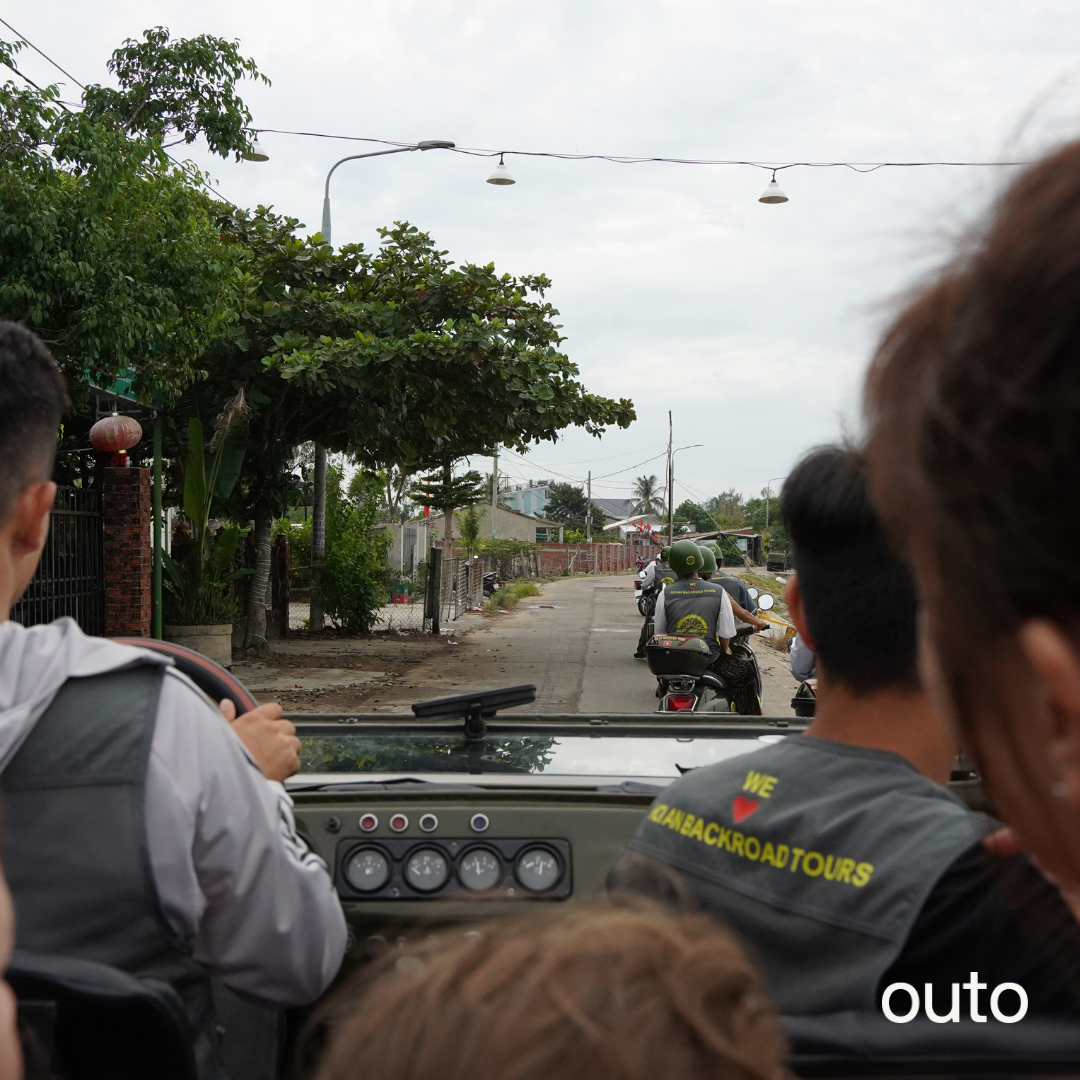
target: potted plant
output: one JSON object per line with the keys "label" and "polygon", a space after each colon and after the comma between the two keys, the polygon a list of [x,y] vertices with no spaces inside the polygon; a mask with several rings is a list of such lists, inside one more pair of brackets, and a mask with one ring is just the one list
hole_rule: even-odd
{"label": "potted plant", "polygon": [[239,472],[239,463],[222,473],[228,434],[247,411],[241,391],[219,416],[210,449],[212,456],[209,476],[206,469],[202,424],[195,418],[188,422],[188,456],[184,471],[183,509],[191,530],[190,542],[176,559],[162,551],[162,563],[166,574],[164,639],[191,648],[227,667],[232,663],[232,625],[239,611],[229,583],[255,572],[251,569],[233,570],[232,566],[242,529],[234,524],[223,526],[216,532],[210,527],[213,499],[227,497]]}

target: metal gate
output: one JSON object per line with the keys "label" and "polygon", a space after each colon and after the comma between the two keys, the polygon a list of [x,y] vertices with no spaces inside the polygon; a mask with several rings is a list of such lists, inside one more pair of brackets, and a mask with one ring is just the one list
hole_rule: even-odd
{"label": "metal gate", "polygon": [[104,595],[103,534],[100,495],[99,491],[60,486],[51,514],[50,530],[35,577],[12,611],[12,619],[26,626],[50,622],[62,616],[71,616],[87,634],[100,635],[104,634]]}

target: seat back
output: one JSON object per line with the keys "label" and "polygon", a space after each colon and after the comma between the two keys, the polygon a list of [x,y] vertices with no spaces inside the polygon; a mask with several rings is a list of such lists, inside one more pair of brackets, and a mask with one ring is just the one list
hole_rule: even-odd
{"label": "seat back", "polygon": [[181,999],[172,987],[155,980],[143,980],[98,962],[15,950],[5,976],[19,1002],[19,1025],[27,1065],[26,1080],[197,1080],[192,1038]]}

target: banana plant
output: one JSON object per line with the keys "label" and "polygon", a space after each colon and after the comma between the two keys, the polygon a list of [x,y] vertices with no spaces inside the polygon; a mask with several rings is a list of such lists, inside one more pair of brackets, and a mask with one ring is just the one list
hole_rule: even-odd
{"label": "banana plant", "polygon": [[253,569],[231,570],[242,529],[233,523],[215,535],[209,526],[214,498],[227,498],[238,477],[243,455],[243,448],[227,451],[227,436],[247,412],[242,390],[226,407],[216,421],[208,474],[202,423],[193,417],[188,424],[188,456],[184,471],[184,513],[190,525],[192,542],[188,559],[177,560],[165,552],[161,553],[163,567],[168,577],[166,584],[174,610],[171,614],[183,625],[205,625],[232,621],[236,613],[236,604],[227,587],[231,582],[254,573]]}

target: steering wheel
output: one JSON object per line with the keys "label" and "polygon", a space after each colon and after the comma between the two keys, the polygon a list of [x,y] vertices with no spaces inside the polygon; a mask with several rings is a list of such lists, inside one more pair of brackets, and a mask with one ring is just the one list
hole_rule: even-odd
{"label": "steering wheel", "polygon": [[178,670],[188,677],[216,703],[227,698],[233,702],[238,716],[255,709],[259,704],[243,684],[225,668],[194,650],[174,643],[144,638],[124,637],[111,639],[119,643],[153,651],[171,658]]}

